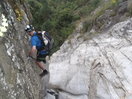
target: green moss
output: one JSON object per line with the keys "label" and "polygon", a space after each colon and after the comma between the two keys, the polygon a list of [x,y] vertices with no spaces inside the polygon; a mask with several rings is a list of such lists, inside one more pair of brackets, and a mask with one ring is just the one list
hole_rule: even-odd
{"label": "green moss", "polygon": [[22,14],[21,10],[17,9],[15,9],[15,13],[18,21],[21,21],[22,19]]}
{"label": "green moss", "polygon": [[12,7],[18,21],[21,21],[23,18],[23,14],[20,8],[20,5],[22,4],[19,4],[25,2],[21,0],[19,1],[21,2],[17,2],[14,0],[8,0],[8,1]]}

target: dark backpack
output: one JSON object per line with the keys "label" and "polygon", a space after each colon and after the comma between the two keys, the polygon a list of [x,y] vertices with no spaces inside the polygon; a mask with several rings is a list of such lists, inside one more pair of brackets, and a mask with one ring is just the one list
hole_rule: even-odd
{"label": "dark backpack", "polygon": [[54,41],[52,37],[50,36],[48,32],[43,31],[41,32],[37,32],[37,35],[42,42],[43,46],[43,49],[50,51],[52,49]]}

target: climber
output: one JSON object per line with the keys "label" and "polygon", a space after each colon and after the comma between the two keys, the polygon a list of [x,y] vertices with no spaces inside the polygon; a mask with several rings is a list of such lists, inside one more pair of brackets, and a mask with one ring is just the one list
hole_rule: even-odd
{"label": "climber", "polygon": [[48,54],[49,56],[49,52],[45,47],[45,45],[42,40],[40,36],[36,35],[38,34],[38,31],[37,33],[32,25],[27,25],[25,29],[25,30],[28,34],[29,35],[31,36],[31,41],[30,39],[31,43],[31,49],[29,53],[29,57],[32,57],[30,58],[35,59],[36,63],[43,71],[40,75],[39,73],[40,77],[41,77],[47,74],[48,74],[48,72],[45,67],[44,65],[46,65],[43,63],[46,63],[46,59],[45,59]]}

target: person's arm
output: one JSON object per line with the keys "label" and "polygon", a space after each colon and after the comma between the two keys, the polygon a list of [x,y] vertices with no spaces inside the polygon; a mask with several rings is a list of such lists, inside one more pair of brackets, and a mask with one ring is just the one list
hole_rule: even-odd
{"label": "person's arm", "polygon": [[35,36],[31,38],[31,46],[32,46],[30,51],[29,52],[29,57],[31,57],[35,59],[36,59],[37,53],[37,47],[36,49],[37,42],[37,38]]}
{"label": "person's arm", "polygon": [[29,53],[29,56],[35,59],[36,59],[37,53],[37,51],[36,46],[32,46],[32,47]]}

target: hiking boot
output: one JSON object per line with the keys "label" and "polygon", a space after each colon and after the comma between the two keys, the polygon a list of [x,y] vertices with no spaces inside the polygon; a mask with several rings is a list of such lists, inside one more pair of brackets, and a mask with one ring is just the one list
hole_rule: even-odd
{"label": "hiking boot", "polygon": [[44,71],[40,74],[38,75],[41,77],[42,77],[48,74],[48,72],[45,68],[45,70],[42,70]]}

